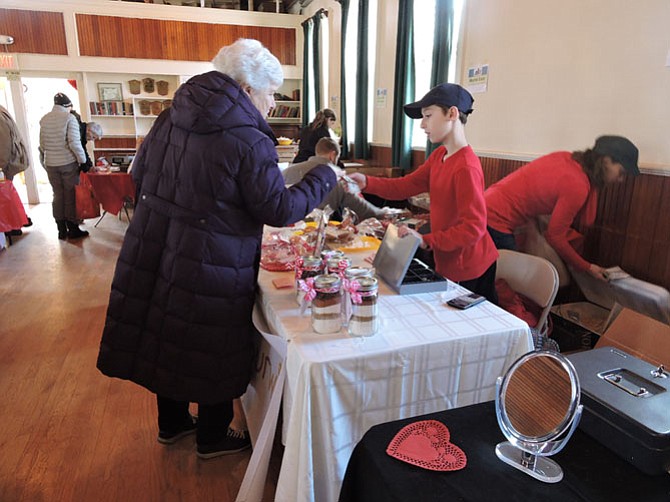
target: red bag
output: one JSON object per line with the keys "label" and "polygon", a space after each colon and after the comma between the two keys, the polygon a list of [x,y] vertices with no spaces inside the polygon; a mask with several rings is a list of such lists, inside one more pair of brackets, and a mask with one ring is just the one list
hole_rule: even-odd
{"label": "red bag", "polygon": [[79,184],[75,186],[76,212],[77,219],[81,220],[99,217],[100,215],[100,204],[93,192],[91,184],[87,176],[81,175]]}

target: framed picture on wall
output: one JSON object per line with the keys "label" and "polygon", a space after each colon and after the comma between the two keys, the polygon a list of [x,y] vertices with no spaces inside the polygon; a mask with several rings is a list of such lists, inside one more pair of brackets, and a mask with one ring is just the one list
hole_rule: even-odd
{"label": "framed picture on wall", "polygon": [[122,88],[122,83],[97,83],[99,96],[100,101],[123,101]]}

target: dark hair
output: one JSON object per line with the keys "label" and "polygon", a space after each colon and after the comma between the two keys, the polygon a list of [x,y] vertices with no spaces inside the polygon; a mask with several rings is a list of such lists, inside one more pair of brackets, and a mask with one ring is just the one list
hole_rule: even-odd
{"label": "dark hair", "polygon": [[324,127],[327,127],[327,123],[329,119],[336,120],[337,118],[335,113],[332,109],[326,108],[319,111],[310,125],[310,128],[314,130]]}
{"label": "dark hair", "polygon": [[[464,126],[467,122],[468,118],[468,114],[463,113],[459,109],[459,120]],[[451,107],[451,106],[442,105],[440,104],[435,105],[442,109],[446,115]]]}
{"label": "dark hair", "polygon": [[605,184],[605,168],[603,160],[605,156],[597,153],[591,149],[587,149],[583,151],[576,151],[572,152],[572,159],[579,163],[582,167],[583,171],[587,174],[591,185],[599,189],[603,188]]}

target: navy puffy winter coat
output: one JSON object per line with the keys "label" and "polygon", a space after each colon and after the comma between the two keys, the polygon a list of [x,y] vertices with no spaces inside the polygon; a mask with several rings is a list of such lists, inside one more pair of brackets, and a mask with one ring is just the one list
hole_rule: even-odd
{"label": "navy puffy winter coat", "polygon": [[176,91],[171,108],[160,115],[139,150],[132,169],[138,196],[134,216],[125,236],[116,267],[97,365],[105,375],[131,380],[157,394],[177,400],[213,404],[243,395],[249,382],[253,354],[251,313],[255,297],[263,225],[284,226],[299,220],[316,207],[337,181],[331,168],[322,165],[310,171],[301,182],[286,190],[277,162],[274,135],[265,120],[239,85],[226,75],[215,71],[194,77]]}

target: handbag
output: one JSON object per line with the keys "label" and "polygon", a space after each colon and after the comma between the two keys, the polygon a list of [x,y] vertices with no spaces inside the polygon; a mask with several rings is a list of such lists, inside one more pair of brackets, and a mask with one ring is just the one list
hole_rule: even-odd
{"label": "handbag", "polygon": [[92,189],[92,186],[87,176],[80,176],[80,183],[75,186],[76,214],[77,219],[81,220],[99,217],[100,215],[100,203],[96,198]]}

